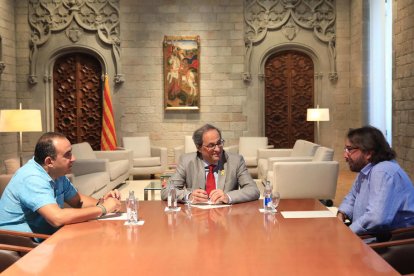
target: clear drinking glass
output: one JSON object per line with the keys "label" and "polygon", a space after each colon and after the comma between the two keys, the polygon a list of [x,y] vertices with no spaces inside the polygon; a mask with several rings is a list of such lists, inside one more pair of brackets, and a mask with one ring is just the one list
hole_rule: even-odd
{"label": "clear drinking glass", "polygon": [[272,202],[271,206],[272,208],[272,212],[277,212],[277,209],[279,205],[280,199],[280,195],[278,191],[273,191],[272,194]]}
{"label": "clear drinking glass", "polygon": [[189,208],[191,207],[191,203],[192,203],[190,195],[192,191],[192,190],[185,185],[184,186],[184,199],[187,206]]}

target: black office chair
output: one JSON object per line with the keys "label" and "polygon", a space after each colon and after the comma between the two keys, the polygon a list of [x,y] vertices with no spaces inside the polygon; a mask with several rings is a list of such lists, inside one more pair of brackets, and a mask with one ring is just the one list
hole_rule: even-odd
{"label": "black office chair", "polygon": [[0,273],[6,269],[15,262],[38,245],[38,243],[33,239],[38,239],[43,240],[48,239],[49,235],[40,234],[14,231],[0,229]]}
{"label": "black office chair", "polygon": [[394,229],[396,230],[381,233],[373,235],[364,235],[360,237],[364,239],[371,237],[376,237],[376,241],[367,244],[372,248],[392,266],[401,274],[407,274],[414,273],[413,257],[414,255],[414,227],[407,227],[409,228]]}

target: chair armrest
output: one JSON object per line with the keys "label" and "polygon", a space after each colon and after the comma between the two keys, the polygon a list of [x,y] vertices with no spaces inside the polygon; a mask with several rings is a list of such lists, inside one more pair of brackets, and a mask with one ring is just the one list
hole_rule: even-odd
{"label": "chair armrest", "polygon": [[42,239],[46,239],[50,237],[51,235],[37,233],[25,232],[16,231],[3,229],[0,229],[0,235],[6,235],[22,237],[37,238]]}
{"label": "chair armrest", "polygon": [[291,155],[292,149],[276,149],[268,148],[266,149],[258,149],[258,159],[266,159],[272,157],[288,157]]}
{"label": "chair armrest", "polygon": [[[127,149],[129,150],[124,150],[104,151],[94,151],[95,154],[98,159],[107,159],[110,161],[109,162],[121,160],[128,160],[131,158],[132,161],[132,150]],[[131,153],[131,157],[129,156]]]}
{"label": "chair armrest", "polygon": [[272,157],[267,159],[267,165],[268,171],[273,171],[273,164],[277,162],[311,162],[313,158],[314,157],[302,156],[304,157],[297,156],[299,157]]}
{"label": "chair armrest", "polygon": [[167,169],[168,159],[168,155],[167,148],[165,147],[151,146],[151,156],[156,156],[160,157],[161,161],[162,171],[164,171]]}
{"label": "chair armrest", "polygon": [[239,146],[237,145],[230,145],[232,146],[224,147],[224,150],[227,152],[236,153],[237,155],[239,148]]}
{"label": "chair armrest", "polygon": [[80,175],[84,175],[99,172],[109,172],[109,160],[107,159],[77,159],[73,164],[72,168],[72,172],[75,177]]}

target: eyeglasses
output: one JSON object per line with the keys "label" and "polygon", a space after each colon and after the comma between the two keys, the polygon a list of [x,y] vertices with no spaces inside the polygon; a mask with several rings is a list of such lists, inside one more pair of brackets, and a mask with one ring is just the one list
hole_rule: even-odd
{"label": "eyeglasses", "polygon": [[344,147],[344,152],[348,154],[351,154],[352,151],[360,148],[357,147],[347,146]]}
{"label": "eyeglasses", "polygon": [[223,147],[225,140],[222,139],[218,140],[214,145],[213,143],[206,145],[202,145],[209,150],[211,150],[215,149],[216,146],[220,147],[219,148]]}

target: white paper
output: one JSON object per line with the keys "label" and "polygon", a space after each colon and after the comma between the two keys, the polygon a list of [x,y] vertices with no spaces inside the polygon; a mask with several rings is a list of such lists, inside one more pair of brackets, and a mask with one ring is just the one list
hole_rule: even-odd
{"label": "white paper", "polygon": [[181,207],[178,207],[174,209],[171,209],[167,207],[165,207],[164,211],[167,212],[179,212],[181,209]]}
{"label": "white paper", "polygon": [[[261,213],[265,213],[265,212],[264,208],[260,208],[259,211]],[[275,213],[279,212],[276,210],[274,211],[271,212],[271,213]],[[269,212],[269,213],[270,213],[270,212]]]}
{"label": "white paper", "polygon": [[136,223],[131,223],[127,221],[125,221],[124,225],[139,226],[140,226],[144,225],[144,221],[142,220],[140,220]]}
{"label": "white paper", "polygon": [[330,211],[328,210],[324,211],[282,211],[281,213],[284,218],[328,218],[335,217],[337,216]]}
{"label": "white paper", "polygon": [[127,220],[127,214],[125,213],[109,213],[104,216],[97,218],[99,220]]}
{"label": "white paper", "polygon": [[203,204],[205,205],[192,204],[191,207],[202,209],[211,209],[218,208],[229,207],[232,205],[228,204]]}

